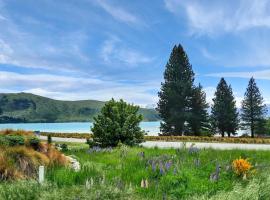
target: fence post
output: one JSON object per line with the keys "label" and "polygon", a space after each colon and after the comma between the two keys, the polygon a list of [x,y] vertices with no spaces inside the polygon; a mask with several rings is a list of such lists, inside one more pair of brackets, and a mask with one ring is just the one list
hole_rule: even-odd
{"label": "fence post", "polygon": [[39,166],[39,175],[38,173],[39,177],[39,180],[38,180],[40,184],[44,182],[44,166]]}

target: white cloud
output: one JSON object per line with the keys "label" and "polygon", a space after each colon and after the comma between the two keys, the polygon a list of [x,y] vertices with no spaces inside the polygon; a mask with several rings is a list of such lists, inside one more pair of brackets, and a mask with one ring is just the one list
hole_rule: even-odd
{"label": "white cloud", "polygon": [[267,0],[248,0],[226,1],[207,1],[185,0],[181,1],[175,0],[164,0],[166,8],[171,12],[176,15],[181,15],[185,14],[188,20],[188,24],[190,28],[192,33],[196,34],[215,35],[221,33],[242,31],[258,27],[263,27],[270,28],[270,12],[269,14],[270,2]]}
{"label": "white cloud", "polygon": [[140,52],[130,48],[126,47],[120,39],[116,37],[111,37],[111,38],[105,41],[102,46],[100,55],[103,60],[107,63],[119,62],[128,66],[129,67],[136,66],[140,64],[151,63],[154,59],[145,55],[144,55]]}
{"label": "white cloud", "polygon": [[139,24],[141,23],[139,19],[139,18],[132,14],[128,11],[118,6],[115,6],[110,4],[105,0],[98,0],[97,3],[108,13],[114,18],[119,21],[129,24]]}
{"label": "white cloud", "polygon": [[211,60],[215,60],[218,58],[216,56],[211,53],[210,53],[208,49],[203,47],[204,48],[200,48],[200,50],[203,56],[208,59]]}
{"label": "white cloud", "polygon": [[[87,35],[82,31],[79,30],[72,32],[54,34],[46,34],[40,33],[36,34],[35,30],[36,26],[42,27],[45,31],[55,31],[56,27],[52,28],[53,26],[40,21],[37,19],[33,19],[23,15],[19,18],[26,23],[22,25],[17,22],[21,23],[4,5],[0,6],[0,12],[5,13],[5,17],[0,17],[0,27],[2,27],[0,34],[0,64],[9,64],[27,68],[36,68],[50,70],[55,70],[55,68],[61,71],[77,71],[77,65],[84,66],[89,65],[89,57],[82,52],[81,47],[87,39]],[[33,28],[27,28],[27,24],[29,25],[29,19],[31,21]],[[27,23],[25,21],[27,19]]]}
{"label": "white cloud", "polygon": [[[0,71],[0,82],[2,83],[0,87],[0,92],[30,92],[39,95],[61,100],[74,100],[91,99],[107,101],[113,97],[117,99],[121,98],[129,102],[144,106],[151,104],[156,104],[157,100],[157,95],[148,91],[159,88],[159,82],[142,82],[134,84],[125,83],[114,81],[104,80],[97,78],[86,77],[82,77],[60,76],[48,74],[24,74],[16,73],[12,72]],[[7,91],[6,88],[14,88]]]}
{"label": "white cloud", "polygon": [[205,76],[216,77],[225,77],[242,78],[251,78],[252,76],[256,79],[270,80],[270,70],[262,70],[260,71],[253,71],[237,72],[230,72],[214,73],[208,74]]}
{"label": "white cloud", "polygon": [[5,16],[4,18],[4,16],[0,14],[0,21],[3,20],[7,20]]}

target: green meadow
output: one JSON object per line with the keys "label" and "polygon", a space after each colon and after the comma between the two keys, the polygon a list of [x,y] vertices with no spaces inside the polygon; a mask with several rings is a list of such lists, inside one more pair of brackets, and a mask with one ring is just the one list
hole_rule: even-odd
{"label": "green meadow", "polygon": [[[89,149],[87,145],[69,143],[68,148],[63,154],[70,155],[78,160],[81,165],[81,171],[75,172],[72,168],[56,166],[46,169],[46,181],[42,185],[33,180],[27,180],[6,182],[0,183],[0,199],[13,199],[88,199],[269,199],[270,193],[270,180],[269,171],[270,155],[268,151],[229,150],[197,149],[196,147],[176,149],[163,149],[120,146],[113,149],[109,148],[105,149],[95,148]],[[252,166],[246,177],[239,176],[234,171],[232,167],[232,161],[241,157],[247,159]],[[218,177],[210,177],[217,172],[218,167]]]}

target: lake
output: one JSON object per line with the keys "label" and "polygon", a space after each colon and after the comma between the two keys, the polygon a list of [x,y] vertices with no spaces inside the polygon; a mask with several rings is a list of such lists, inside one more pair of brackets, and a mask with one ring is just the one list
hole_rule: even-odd
{"label": "lake", "polygon": [[[68,123],[17,123],[11,124],[13,123],[7,124],[0,124],[0,129],[20,129],[34,131],[49,132],[70,133],[89,133],[90,131],[90,127],[92,127],[93,123],[89,122],[70,122]],[[149,134],[147,135],[158,135],[160,126],[160,122],[158,121],[154,121],[156,122],[142,122],[139,126]]]}

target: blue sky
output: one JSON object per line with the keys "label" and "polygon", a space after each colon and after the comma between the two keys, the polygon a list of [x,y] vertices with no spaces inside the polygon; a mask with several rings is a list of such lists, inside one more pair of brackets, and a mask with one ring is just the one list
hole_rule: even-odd
{"label": "blue sky", "polygon": [[210,103],[220,77],[225,77],[227,82],[231,84],[239,106],[250,76],[254,76],[263,95],[266,103],[270,103],[270,0],[227,0],[222,1],[192,0],[164,0],[148,1],[138,0],[134,1],[116,0],[26,0],[22,1],[14,0],[0,0],[0,92],[29,92],[57,99],[73,100],[86,99],[108,100],[112,97],[121,98],[133,103],[144,106],[152,105],[156,103],[158,99],[157,95],[163,75],[164,68],[174,45],[180,43],[185,48],[196,75],[196,83],[201,82],[207,94],[207,99]]}

